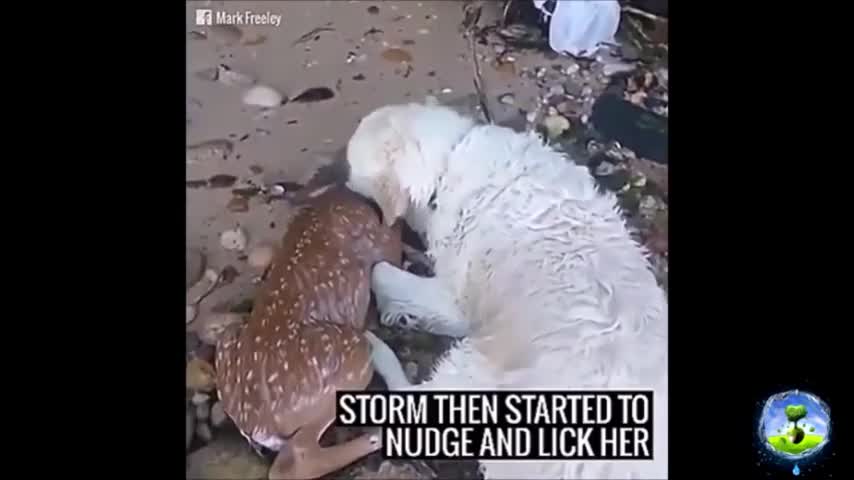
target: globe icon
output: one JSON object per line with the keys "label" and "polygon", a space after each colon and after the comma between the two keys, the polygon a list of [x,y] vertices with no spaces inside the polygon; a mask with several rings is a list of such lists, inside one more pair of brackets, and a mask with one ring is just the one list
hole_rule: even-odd
{"label": "globe icon", "polygon": [[819,452],[829,441],[831,432],[830,407],[815,394],[798,390],[790,390],[772,396],[765,402],[759,423],[758,434],[762,444],[777,458],[795,462],[793,473],[797,476],[800,472],[797,462],[811,457]]}

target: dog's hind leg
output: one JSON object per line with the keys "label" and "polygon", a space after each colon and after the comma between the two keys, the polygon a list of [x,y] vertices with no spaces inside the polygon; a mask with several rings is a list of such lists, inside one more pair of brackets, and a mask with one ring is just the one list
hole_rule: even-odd
{"label": "dog's hind leg", "polygon": [[375,266],[372,272],[372,289],[376,296],[381,324],[388,326],[397,326],[425,331],[430,333],[455,337],[462,337],[468,334],[470,324],[457,305],[454,296],[437,277],[426,278],[414,275],[384,261]]}

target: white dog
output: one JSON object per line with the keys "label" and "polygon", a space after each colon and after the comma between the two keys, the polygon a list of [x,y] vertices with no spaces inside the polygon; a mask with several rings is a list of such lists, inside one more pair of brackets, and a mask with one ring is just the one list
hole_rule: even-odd
{"label": "white dog", "polygon": [[667,300],[650,270],[644,249],[631,238],[613,195],[600,193],[588,171],[542,143],[539,137],[492,125],[480,125],[444,106],[413,104],[385,106],[364,117],[348,144],[349,188],[375,200],[389,224],[402,217],[423,237],[434,262],[435,277],[421,278],[382,262],[373,269],[372,283],[383,323],[463,338],[436,365],[430,380],[416,387],[409,384],[393,352],[373,335],[375,367],[392,389],[654,389],[654,461],[480,461],[487,479],[667,478]]}

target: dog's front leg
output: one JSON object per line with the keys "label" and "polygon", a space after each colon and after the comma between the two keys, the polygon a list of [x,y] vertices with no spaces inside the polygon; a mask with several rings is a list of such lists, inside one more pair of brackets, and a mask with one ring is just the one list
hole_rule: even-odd
{"label": "dog's front leg", "polygon": [[469,331],[469,323],[457,305],[454,296],[437,277],[426,278],[417,276],[396,267],[386,262],[381,262],[375,266],[372,272],[372,288],[376,296],[381,324],[388,326],[396,326],[421,330],[435,334],[457,337],[466,336]]}
{"label": "dog's front leg", "polygon": [[393,350],[383,341],[369,331],[365,331],[365,335],[372,347],[371,359],[374,369],[384,380],[390,391],[411,389],[414,385],[409,381],[399,360]]}

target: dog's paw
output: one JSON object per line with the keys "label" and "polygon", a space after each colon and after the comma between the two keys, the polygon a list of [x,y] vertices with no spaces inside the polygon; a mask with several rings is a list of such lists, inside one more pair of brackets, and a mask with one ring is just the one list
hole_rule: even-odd
{"label": "dog's paw", "polygon": [[411,315],[402,311],[393,308],[382,311],[380,315],[380,323],[385,326],[393,328],[395,327],[400,328],[411,329],[416,328],[416,319]]}

